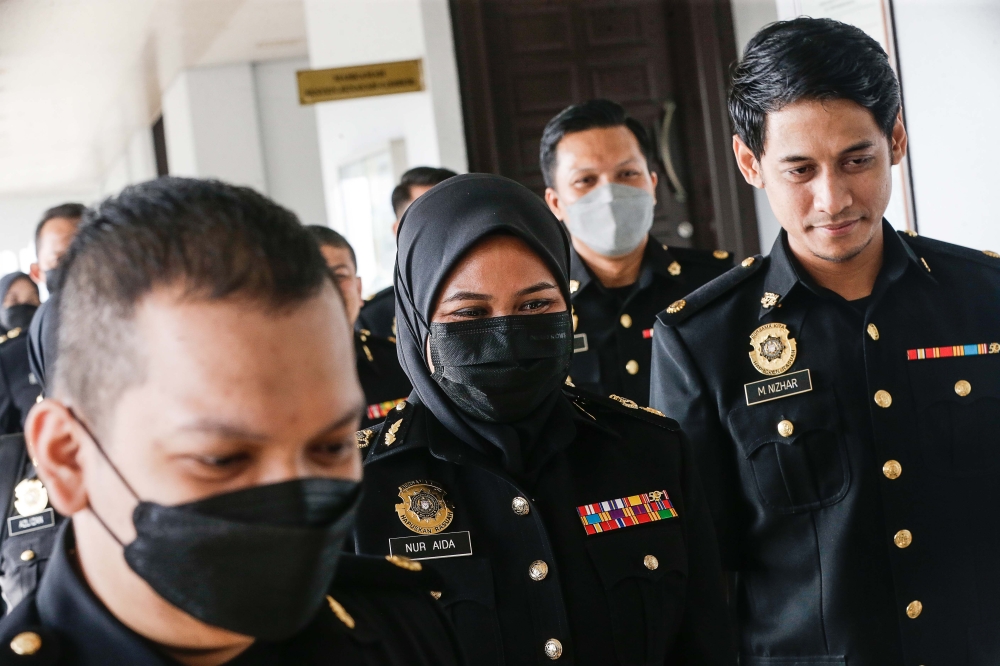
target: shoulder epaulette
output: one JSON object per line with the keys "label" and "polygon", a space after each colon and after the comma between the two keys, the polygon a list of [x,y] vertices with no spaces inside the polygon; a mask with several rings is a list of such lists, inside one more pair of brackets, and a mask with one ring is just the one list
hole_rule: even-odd
{"label": "shoulder epaulette", "polygon": [[0,345],[8,341],[19,337],[22,331],[21,327],[16,327],[8,331],[4,335],[0,336]]}
{"label": "shoulder epaulette", "polygon": [[733,257],[731,253],[725,250],[715,250],[713,251],[691,248],[668,246],[669,252],[682,262],[692,261],[711,264],[719,266],[733,266]]}
{"label": "shoulder epaulette", "polygon": [[635,401],[615,395],[605,397],[585,391],[574,386],[566,385],[564,391],[573,403],[592,416],[591,410],[604,411],[635,418],[665,429],[675,431],[680,429],[676,421],[667,417],[655,409],[638,405]]}
{"label": "shoulder epaulette", "polygon": [[[385,453],[400,445],[404,440],[415,409],[410,403],[403,401],[391,410],[382,423],[368,430],[376,431],[368,439],[369,444],[365,446],[368,451],[368,458]],[[359,448],[361,443],[359,438]]]}
{"label": "shoulder epaulette", "polygon": [[657,316],[658,320],[668,326],[676,325],[684,321],[692,315],[744,282],[763,268],[768,260],[760,255],[755,255],[745,259],[737,266],[697,289],[683,299],[678,300],[671,304]]}
{"label": "shoulder epaulette", "polygon": [[914,232],[908,231],[899,231],[899,236],[919,255],[923,252],[938,253],[962,259],[969,260],[995,268],[1000,269],[1000,253],[989,250],[978,250],[918,235]]}

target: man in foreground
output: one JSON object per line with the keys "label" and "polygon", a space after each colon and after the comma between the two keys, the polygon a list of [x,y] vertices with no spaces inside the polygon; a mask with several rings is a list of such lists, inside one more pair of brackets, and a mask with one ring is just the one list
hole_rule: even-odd
{"label": "man in foreground", "polygon": [[552,213],[565,223],[572,238],[570,283],[574,326],[574,355],[569,375],[577,386],[603,395],[614,394],[647,406],[648,402],[653,327],[656,315],[672,302],[733,267],[729,252],[666,247],[649,234],[653,223],[657,178],[653,146],[644,127],[615,102],[597,99],[566,108],[548,122],[541,141],[540,162],[546,185],[545,199]]}
{"label": "man in foreground", "polygon": [[314,241],[292,214],[250,190],[211,182],[165,178],[129,188],[91,213],[66,258],[59,338],[60,355],[51,395],[32,411],[25,433],[40,479],[18,498],[24,529],[44,529],[53,509],[66,516],[41,585],[0,624],[0,663],[19,663],[15,654],[58,664],[283,664],[456,663],[451,636],[414,563],[364,559],[340,554],[358,501],[361,466],[354,435],[362,404],[344,308]]}
{"label": "man in foreground", "polygon": [[883,218],[891,192],[891,167],[904,157],[907,145],[897,79],[882,48],[859,29],[830,20],[803,18],[766,27],[751,40],[736,72],[729,102],[737,161],[748,183],[765,190],[783,229],[768,258],[749,257],[734,271],[668,307],[656,328],[652,393],[654,406],[677,419],[693,441],[718,527],[725,565],[736,573],[742,665],[889,666],[912,665],[986,666],[1000,663],[1000,575],[996,566],[998,520],[996,472],[1000,465],[1000,309],[1000,256],[895,232]]}
{"label": "man in foreground", "polygon": [[[389,411],[406,400],[412,389],[408,379],[400,366],[397,353],[395,337],[383,338],[366,329],[354,330],[354,342],[357,374],[365,397],[366,406],[361,422],[361,428],[366,429],[384,420]],[[344,300],[349,322],[353,328],[362,304],[362,280],[357,274],[356,254],[346,238],[329,227],[312,225],[307,228],[317,242]]]}

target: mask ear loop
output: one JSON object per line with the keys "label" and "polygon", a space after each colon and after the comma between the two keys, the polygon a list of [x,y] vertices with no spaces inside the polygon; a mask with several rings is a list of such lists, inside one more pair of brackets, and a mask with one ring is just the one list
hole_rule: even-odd
{"label": "mask ear loop", "polygon": [[[83,420],[76,415],[72,408],[67,407],[67,411],[73,419],[84,431],[92,441],[100,454],[136,501],[142,502],[138,495],[117,468],[111,460],[97,438],[83,421]],[[92,513],[97,519],[102,526],[115,541],[124,549],[125,545],[101,517],[88,500],[88,505]]]}

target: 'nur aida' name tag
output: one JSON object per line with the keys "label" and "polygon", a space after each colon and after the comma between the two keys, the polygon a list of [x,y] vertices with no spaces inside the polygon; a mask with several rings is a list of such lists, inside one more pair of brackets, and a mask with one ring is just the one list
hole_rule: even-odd
{"label": "'nur aida' name tag", "polygon": [[467,556],[472,555],[470,531],[443,533],[433,535],[393,538],[389,538],[390,555],[403,556],[413,560],[434,559]]}
{"label": "'nur aida' name tag", "polygon": [[8,530],[11,537],[43,529],[53,527],[54,525],[54,511],[51,507],[40,513],[28,516],[15,516],[8,518]]}
{"label": "'nur aida' name tag", "polygon": [[811,375],[809,369],[803,370],[745,384],[746,401],[748,406],[812,391]]}

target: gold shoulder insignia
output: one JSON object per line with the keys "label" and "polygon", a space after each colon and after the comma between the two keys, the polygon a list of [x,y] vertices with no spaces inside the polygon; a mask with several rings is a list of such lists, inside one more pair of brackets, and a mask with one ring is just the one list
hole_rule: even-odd
{"label": "gold shoulder insignia", "polygon": [[674,302],[665,309],[668,314],[675,314],[679,312],[686,306],[686,302],[683,298]]}
{"label": "gold shoulder insignia", "polygon": [[22,330],[20,327],[15,327],[7,332],[6,337],[8,339],[12,339],[17,337],[21,334]]}
{"label": "gold shoulder insignia", "polygon": [[354,629],[356,625],[355,621],[352,616],[348,613],[344,607],[331,596],[327,594],[326,599],[331,609],[335,616],[349,629]]}
{"label": "gold shoulder insignia", "polygon": [[720,260],[724,260],[729,258],[730,254],[728,251],[720,250],[722,249],[713,251],[713,258]]}
{"label": "gold shoulder insignia", "polygon": [[608,397],[628,408],[633,409],[640,409],[637,403],[629,399],[613,394]]}
{"label": "gold shoulder insignia", "polygon": [[359,333],[363,336],[370,336],[371,334],[370,330],[364,329],[359,329]]}
{"label": "gold shoulder insignia", "polygon": [[407,557],[396,555],[386,555],[385,559],[396,566],[409,571],[417,572],[422,571],[422,564]]}
{"label": "gold shoulder insignia", "polygon": [[741,266],[744,267],[750,267],[755,261],[755,257],[751,256],[752,257],[748,257],[741,262]]}
{"label": "gold shoulder insignia", "polygon": [[905,233],[911,237],[917,237],[918,235],[919,234],[915,231],[910,229],[906,229],[908,230],[905,230]]}
{"label": "gold shoulder insignia", "polygon": [[579,290],[580,284],[579,280],[570,280],[569,284],[570,294],[575,293]]}
{"label": "gold shoulder insignia", "polygon": [[391,446],[396,440],[398,432],[404,420],[399,419],[390,426],[387,433],[384,438],[385,446]]}
{"label": "gold shoulder insignia", "polygon": [[922,257],[920,257],[920,260],[925,268],[928,272],[931,272],[931,269],[926,260]]}
{"label": "gold shoulder insignia", "polygon": [[375,432],[375,428],[368,428],[356,432],[355,434],[357,445],[359,449],[364,449],[368,447]]}
{"label": "gold shoulder insignia", "polygon": [[998,253],[994,251],[989,250],[985,250],[984,249],[983,254],[992,258],[996,258],[1000,259],[1000,253]]}
{"label": "gold shoulder insignia", "polygon": [[667,272],[672,276],[676,276],[680,275],[682,271],[682,267],[677,261],[673,261],[667,268]]}
{"label": "gold shoulder insignia", "polygon": [[642,407],[641,409],[644,411],[654,414],[661,417],[665,417],[665,415],[660,411],[654,408],[648,407]]}
{"label": "gold shoulder insignia", "polygon": [[760,301],[762,306],[769,309],[774,307],[778,302],[780,295],[772,292],[765,292],[763,296]]}

